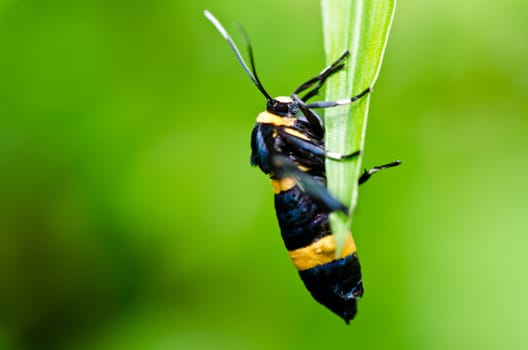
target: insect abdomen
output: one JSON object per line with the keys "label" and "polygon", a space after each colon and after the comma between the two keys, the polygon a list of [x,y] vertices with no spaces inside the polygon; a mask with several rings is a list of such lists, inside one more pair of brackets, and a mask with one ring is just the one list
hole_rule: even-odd
{"label": "insect abdomen", "polygon": [[360,267],[356,252],[356,248],[351,235],[349,235],[340,258],[336,259],[336,250],[334,238],[331,233],[327,213],[304,192],[296,185],[285,178],[272,180],[275,193],[275,206],[283,240],[288,250],[289,255],[306,287],[316,300],[344,319],[348,323],[356,314],[356,301],[363,295]]}
{"label": "insect abdomen", "polygon": [[299,271],[300,276],[306,287],[311,293],[316,300],[344,319],[347,324],[354,318],[357,311],[357,300],[363,295],[363,289],[361,277],[360,266],[356,253],[352,253],[344,257],[325,264],[319,265],[307,270]]}

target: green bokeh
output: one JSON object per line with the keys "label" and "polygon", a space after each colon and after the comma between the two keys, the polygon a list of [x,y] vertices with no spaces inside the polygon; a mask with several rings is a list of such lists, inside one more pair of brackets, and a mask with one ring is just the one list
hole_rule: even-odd
{"label": "green bokeh", "polygon": [[416,0],[399,2],[381,74],[372,99],[365,155],[365,167],[400,158],[405,165],[378,176],[361,189],[354,230],[362,264],[366,291],[357,318],[350,326],[310,299],[284,250],[274,215],[271,189],[265,176],[249,166],[249,135],[256,115],[265,105],[223,40],[201,14],[205,7],[217,15],[241,43],[234,23],[243,22],[253,41],[260,77],[273,95],[286,95],[301,82],[320,70],[324,64],[319,3],[315,1],[136,1],[7,1],[0,2],[0,349],[517,349],[528,348],[527,200],[528,132],[528,3],[522,0],[425,2]]}

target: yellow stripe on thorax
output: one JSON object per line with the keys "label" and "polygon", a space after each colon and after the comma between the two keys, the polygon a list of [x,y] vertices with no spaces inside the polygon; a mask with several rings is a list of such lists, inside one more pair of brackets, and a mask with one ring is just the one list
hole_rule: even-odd
{"label": "yellow stripe on thorax", "polygon": [[[259,114],[257,118],[257,123],[270,124],[276,126],[281,126],[285,127],[284,131],[291,135],[305,140],[309,140],[309,137],[299,131],[292,128],[294,125],[297,118],[293,117],[282,117],[278,115],[265,111]],[[274,135],[275,138],[278,135]]]}
{"label": "yellow stripe on thorax", "polygon": [[285,178],[277,179],[271,179],[271,184],[273,188],[274,193],[276,194],[287,191],[294,187],[296,185],[296,181],[290,177],[283,177]]}
{"label": "yellow stripe on thorax", "polygon": [[304,140],[310,140],[310,138],[306,135],[299,131],[292,128],[284,128],[285,132],[291,135]]}
{"label": "yellow stripe on thorax", "polygon": [[293,126],[296,120],[296,118],[292,117],[282,117],[278,115],[265,111],[259,114],[257,118],[257,123],[270,124],[277,126],[284,126],[289,127]]}
{"label": "yellow stripe on thorax", "polygon": [[[299,272],[321,265],[328,263],[336,259],[335,253],[336,249],[334,237],[331,234],[322,238],[308,246],[287,252]],[[348,256],[356,252],[356,247],[351,234],[348,234],[342,251],[341,258]]]}

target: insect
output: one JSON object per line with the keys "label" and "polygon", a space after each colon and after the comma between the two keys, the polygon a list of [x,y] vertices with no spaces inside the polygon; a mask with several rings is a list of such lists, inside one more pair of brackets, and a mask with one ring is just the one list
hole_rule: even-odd
{"label": "insect", "polygon": [[[336,247],[329,223],[329,213],[336,211],[340,211],[348,215],[349,209],[326,190],[325,158],[343,161],[359,155],[361,150],[348,154],[340,154],[325,150],[323,121],[314,110],[334,107],[353,103],[369,93],[372,89],[368,88],[357,95],[337,101],[324,101],[308,103],[307,101],[318,94],[328,77],[342,70],[348,51],[319,74],[300,85],[291,95],[272,98],[264,88],[256,73],[252,48],[247,39],[251,70],[247,65],[234,42],[219,21],[209,11],[203,12],[228,43],[248,76],[266,99],[266,110],[258,115],[256,124],[251,134],[251,164],[270,176],[274,195],[275,207],[281,234],[289,255],[302,280],[314,299],[344,319],[347,324],[354,318],[357,311],[357,301],[363,294],[363,288],[360,265],[352,235],[348,234],[344,247],[340,256],[336,258]],[[364,171],[359,180],[360,185],[380,170],[399,165],[399,160]]]}

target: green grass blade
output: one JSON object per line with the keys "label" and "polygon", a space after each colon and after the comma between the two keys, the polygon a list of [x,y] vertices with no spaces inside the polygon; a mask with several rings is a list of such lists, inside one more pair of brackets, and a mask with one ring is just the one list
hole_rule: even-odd
{"label": "green grass blade", "polygon": [[[321,0],[326,61],[330,64],[346,50],[351,52],[344,72],[335,75],[327,81],[326,100],[333,101],[359,94],[369,86],[373,87],[379,72],[394,12],[396,0]],[[364,148],[369,103],[372,93],[350,105],[327,109],[324,117],[326,128],[326,150],[345,154]],[[331,226],[336,240],[337,252],[340,252],[352,224],[353,213],[357,203],[358,189],[358,179],[360,175],[362,155],[347,161],[334,161],[327,158],[326,165],[329,192],[336,194],[337,198],[350,207],[350,213],[348,217],[340,213],[332,213],[330,219]]]}

